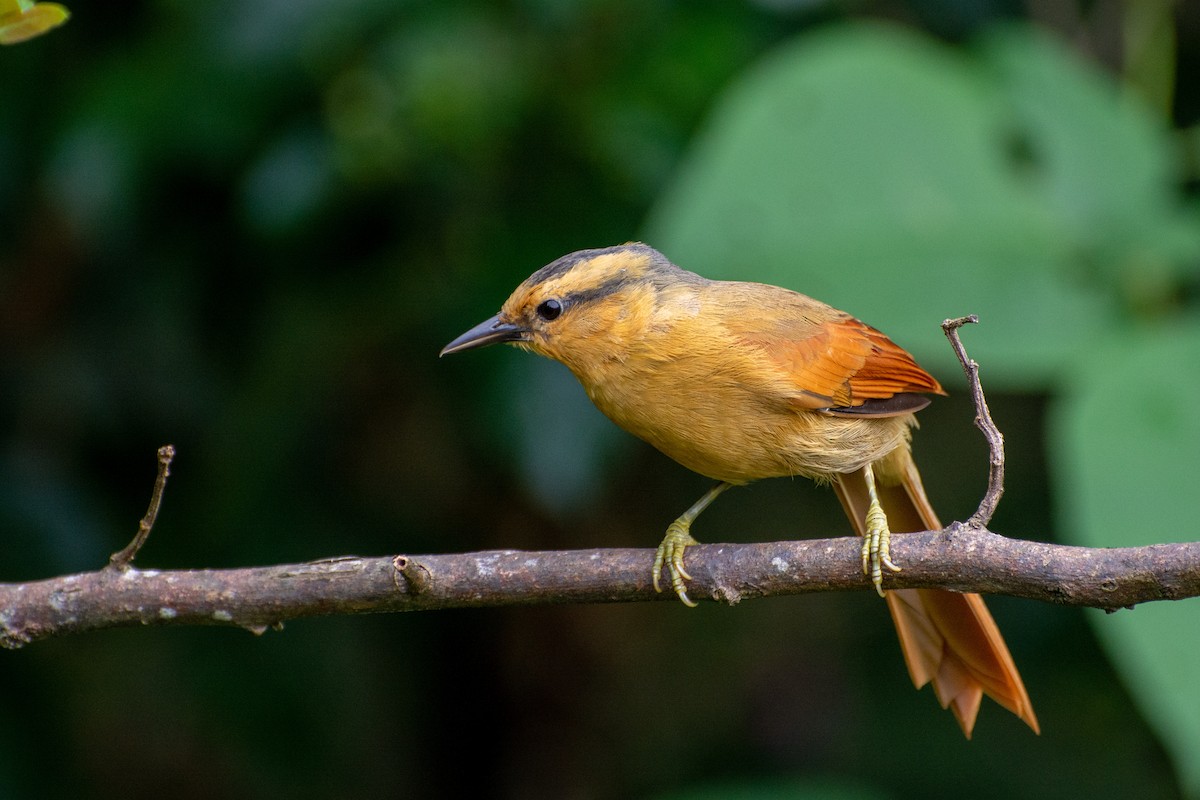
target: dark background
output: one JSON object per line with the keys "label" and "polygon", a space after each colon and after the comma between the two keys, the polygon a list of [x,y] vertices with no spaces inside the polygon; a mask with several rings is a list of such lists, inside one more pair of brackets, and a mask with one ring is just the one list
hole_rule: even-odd
{"label": "dark background", "polygon": [[[1050,32],[1103,75],[1130,79],[1123,39],[1132,23],[1123,3],[1042,3],[978,2],[375,2],[75,4],[67,26],[0,54],[0,580],[22,581],[97,568],[132,536],[150,493],[156,447],[169,441],[179,449],[159,524],[137,563],[144,568],[238,567],[340,555],[656,545],[665,527],[708,483],[616,430],[593,410],[563,368],[505,348],[437,360],[441,345],[492,313],[525,275],[567,251],[637,239],[719,95],[777,45],[869,18],[964,51],[998,24],[1033,25]],[[490,796],[532,798],[701,797],[1181,797],[1181,788],[1161,743],[1097,642],[1083,612],[1004,598],[989,601],[1023,674],[1045,732],[1039,738],[987,700],[971,743],[928,691],[912,692],[883,603],[866,591],[686,609],[675,603],[454,612],[298,621],[260,637],[229,629],[136,629],[90,633],[0,654],[0,796],[165,797]],[[1058,539],[1045,422],[1052,385],[1006,383],[989,395],[1008,444],[1008,490],[992,528],[1023,538]],[[778,479],[728,493],[695,527],[701,540],[752,541],[849,533],[831,491]],[[946,520],[969,516],[985,484],[986,454],[967,396],[948,376],[953,395],[923,412],[916,450],[933,502]],[[1169,11],[1178,48],[1164,123],[1185,132],[1200,119],[1200,16],[1190,3]],[[1183,137],[1175,189],[1188,198],[1196,186]],[[923,309],[918,298],[905,311],[935,322],[972,309]]]}

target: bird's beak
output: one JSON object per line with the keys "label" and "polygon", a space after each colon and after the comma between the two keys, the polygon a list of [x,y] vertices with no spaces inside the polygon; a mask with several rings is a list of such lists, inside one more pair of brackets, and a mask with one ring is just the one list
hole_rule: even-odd
{"label": "bird's beak", "polygon": [[465,332],[446,345],[440,352],[440,356],[479,347],[498,342],[510,342],[523,340],[528,332],[525,328],[502,320],[498,314]]}

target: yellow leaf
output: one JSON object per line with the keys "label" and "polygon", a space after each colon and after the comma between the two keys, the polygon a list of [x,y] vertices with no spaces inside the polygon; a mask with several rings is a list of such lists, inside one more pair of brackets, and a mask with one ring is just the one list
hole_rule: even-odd
{"label": "yellow leaf", "polygon": [[64,23],[70,16],[65,7],[55,3],[38,3],[24,9],[18,0],[0,0],[0,44],[16,44],[38,36]]}

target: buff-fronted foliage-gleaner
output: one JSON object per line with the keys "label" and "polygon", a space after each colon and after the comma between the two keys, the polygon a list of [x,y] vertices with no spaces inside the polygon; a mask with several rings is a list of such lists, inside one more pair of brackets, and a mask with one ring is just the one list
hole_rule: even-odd
{"label": "buff-fronted foliage-gleaner", "polygon": [[1022,680],[1001,635],[980,595],[930,589],[884,590],[885,571],[899,571],[889,552],[890,533],[941,529],[911,456],[910,441],[916,413],[930,402],[925,394],[944,394],[940,384],[888,337],[846,313],[789,289],[755,283],[710,280],[678,267],[647,244],[631,244],[569,253],[538,270],[516,288],[497,314],[446,345],[443,355],[502,341],[556,360],[572,370],[596,406],[612,421],[691,470],[718,482],[668,528],[652,567],[656,590],[664,566],[675,594],[689,606],[684,553],[695,541],[689,530],[697,516],[727,488],[763,478],[800,475],[833,486],[855,530],[863,537],[862,568],[889,607],[913,683],[919,688],[931,682],[942,706],[949,707],[969,738],[985,693],[1037,731],[1038,724]]}

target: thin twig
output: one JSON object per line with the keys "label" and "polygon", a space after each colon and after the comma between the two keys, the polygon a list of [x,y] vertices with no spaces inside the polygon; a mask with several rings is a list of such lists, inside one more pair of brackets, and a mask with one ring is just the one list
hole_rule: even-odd
{"label": "thin twig", "polygon": [[943,321],[942,327],[967,377],[976,411],[974,423],[983,434],[989,446],[990,460],[987,490],[976,511],[964,524],[975,529],[985,529],[992,517],[1004,491],[1004,438],[992,419],[979,377],[979,364],[968,357],[957,330],[966,324],[978,324],[978,315],[972,315]]}
{"label": "thin twig", "polygon": [[175,448],[170,444],[160,447],[157,452],[158,462],[158,470],[147,512],[140,522],[137,533],[126,547],[110,556],[107,569],[119,571],[127,570],[146,541],[155,522],[162,500],[167,478],[170,474],[169,467],[175,455]]}

